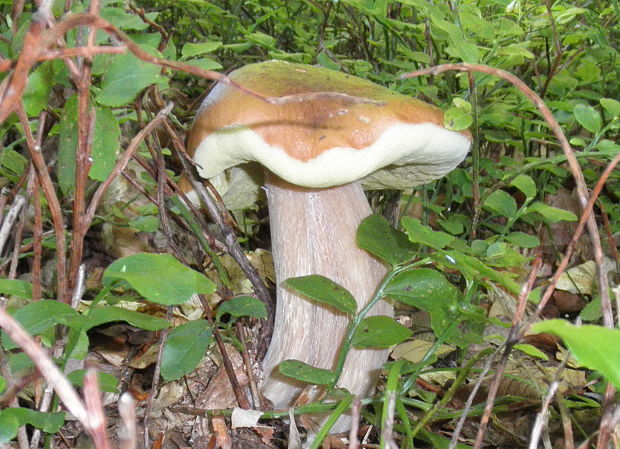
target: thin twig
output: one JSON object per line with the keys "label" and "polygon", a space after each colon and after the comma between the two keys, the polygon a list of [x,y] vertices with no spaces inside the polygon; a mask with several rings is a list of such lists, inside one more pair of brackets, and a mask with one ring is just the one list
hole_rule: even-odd
{"label": "thin twig", "polygon": [[13,226],[22,208],[26,202],[25,198],[21,195],[16,195],[14,201],[4,219],[0,228],[0,255],[3,251],[9,237],[13,231]]}
{"label": "thin twig", "polygon": [[101,393],[98,386],[97,373],[93,368],[89,368],[84,377],[84,387],[83,387],[85,403],[89,418],[90,434],[96,449],[110,449],[109,443],[106,430],[106,419],[101,398]]}
{"label": "thin twig", "polygon": [[361,404],[360,400],[357,396],[353,401],[351,405],[351,427],[349,431],[348,441],[348,449],[358,449],[360,445],[358,436],[360,420],[361,410]]}
{"label": "thin twig", "polygon": [[[16,111],[26,137],[27,147],[38,175],[39,181],[45,196],[52,219],[56,241],[56,249],[57,297],[62,300],[66,298],[67,287],[66,276],[66,250],[65,225],[61,205],[55,190],[54,184],[48,171],[46,163],[41,151],[41,146],[33,137],[28,119],[24,110],[23,103],[20,101]],[[39,128],[43,128],[46,114],[42,113],[39,118]]]}
{"label": "thin twig", "polygon": [[118,431],[119,449],[135,449],[137,445],[136,404],[131,393],[123,392],[118,401],[118,407],[121,420],[121,424]]}

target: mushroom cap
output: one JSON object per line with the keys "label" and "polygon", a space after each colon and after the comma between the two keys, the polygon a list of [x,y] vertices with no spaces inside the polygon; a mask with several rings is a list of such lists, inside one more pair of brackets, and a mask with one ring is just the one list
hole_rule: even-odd
{"label": "mushroom cap", "polygon": [[[212,178],[237,165],[256,161],[281,178],[292,184],[312,188],[324,188],[361,180],[367,189],[407,188],[434,180],[448,173],[465,158],[471,143],[470,133],[446,130],[443,125],[443,112],[438,108],[354,76],[318,67],[281,61],[270,61],[245,66],[228,75],[232,80],[266,97],[308,95],[278,104],[271,104],[224,83],[218,83],[201,105],[188,139],[188,150],[198,164],[201,177]],[[232,183],[225,181],[229,174],[215,180],[216,187]],[[257,178],[251,174],[242,178]]]}

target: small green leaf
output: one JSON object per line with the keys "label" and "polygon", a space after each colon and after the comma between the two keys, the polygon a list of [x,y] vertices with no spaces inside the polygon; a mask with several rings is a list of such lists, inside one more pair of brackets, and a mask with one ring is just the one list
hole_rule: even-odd
{"label": "small green leaf", "polygon": [[43,63],[28,76],[28,80],[23,95],[23,101],[26,112],[29,117],[34,117],[38,116],[48,103],[48,96],[54,84],[53,79],[54,76],[53,61],[48,61]]}
{"label": "small green leaf", "polygon": [[179,326],[173,329],[168,336],[163,352],[161,370],[161,375],[166,381],[175,380],[193,371],[205,354],[208,347],[211,341],[212,329],[207,320],[194,320]]}
{"label": "small green leaf", "polygon": [[529,199],[533,199],[536,195],[537,191],[536,185],[534,181],[529,175],[521,174],[514,179],[510,184],[517,188]]}
{"label": "small green leaf", "polygon": [[267,313],[265,304],[256,298],[251,296],[237,296],[219,305],[217,310],[216,317],[218,320],[225,314],[229,314],[234,318],[246,316],[262,319],[267,317]]}
{"label": "small green leaf", "polygon": [[426,225],[422,225],[418,219],[408,217],[404,217],[401,221],[408,235],[409,240],[415,243],[426,245],[434,249],[438,250],[442,249],[453,241],[454,237],[446,233],[439,231],[435,231]]}
{"label": "small green leaf", "polygon": [[473,118],[470,112],[460,108],[452,107],[445,112],[444,117],[444,124],[447,129],[454,131],[459,131],[464,130],[471,126],[473,122]]}
{"label": "small green leaf", "polygon": [[[112,393],[118,393],[118,379],[113,375],[108,373],[102,372],[97,372],[97,380],[99,389],[103,392]],[[74,385],[81,388],[84,384],[84,377],[87,371],[86,369],[78,369],[80,370],[75,370],[67,374],[67,379]]]}
{"label": "small green leaf", "polygon": [[411,330],[397,322],[394,318],[386,316],[372,316],[363,319],[356,329],[352,338],[352,345],[358,349],[367,348],[379,348],[377,349],[388,348],[402,342],[411,336],[413,332]]}
{"label": "small green leaf", "polygon": [[620,117],[620,102],[614,99],[606,98],[601,98],[599,101],[601,105],[612,117],[616,118]]}
{"label": "small green leaf", "polygon": [[208,70],[215,71],[223,69],[223,66],[218,62],[212,59],[208,58],[200,58],[198,59],[194,59],[186,61],[187,64],[198,67],[204,70]]}
{"label": "small green leaf", "polygon": [[[144,30],[148,28],[149,24],[140,18],[138,14],[130,13],[123,8],[120,8],[107,6],[107,7],[102,8],[100,15],[105,19],[119,28],[125,30]],[[150,12],[145,15],[150,20],[155,20],[158,14],[157,12]]]}
{"label": "small green leaf", "polygon": [[563,221],[576,222],[577,218],[575,214],[569,211],[549,206],[541,202],[535,202],[526,209],[528,213],[531,212],[535,212],[543,216],[547,220],[552,223]]}
{"label": "small green leaf", "polygon": [[301,361],[295,360],[285,360],[278,367],[280,373],[297,380],[316,385],[327,385],[332,383],[334,379],[334,373],[331,371],[311,366]]}
{"label": "small green leaf", "polygon": [[510,218],[514,216],[517,210],[517,205],[515,199],[505,191],[501,190],[496,190],[488,196],[484,202],[484,207],[494,214]]}
{"label": "small green leaf", "polygon": [[[144,61],[139,59],[129,52],[124,54],[114,55],[104,73],[100,91],[96,97],[96,101],[100,104],[106,106],[117,107],[125,105],[134,99],[140,91],[153,84],[159,84],[166,85],[167,81],[161,74],[161,67]],[[149,50],[159,56],[157,51]]]}
{"label": "small green leaf", "polygon": [[[116,156],[120,143],[120,128],[115,116],[109,108],[101,107],[94,107],[94,124],[91,154],[92,164],[89,174],[91,179],[102,181],[106,179],[111,172],[116,161]],[[76,153],[78,138],[78,129],[77,98],[74,94],[65,104],[60,121],[59,152],[58,158],[59,170],[57,170],[61,190],[67,195],[74,190]]]}
{"label": "small green leaf", "polygon": [[519,350],[522,352],[530,356],[538,358],[545,361],[549,359],[547,355],[534,346],[529,344],[515,344],[513,348]]}
{"label": "small green leaf", "polygon": [[215,291],[215,284],[203,275],[185,266],[172,256],[167,254],[151,254],[141,253],[122,258],[115,261],[105,270],[103,278],[105,286],[110,286],[119,279],[126,281],[140,294],[148,300],[159,304],[168,305],[182,304],[187,301],[195,294],[208,294]]}
{"label": "small green leaf", "polygon": [[159,227],[159,220],[157,216],[151,215],[147,215],[145,216],[140,216],[135,219],[131,220],[128,224],[133,228],[139,231],[144,232],[155,232]]}
{"label": "small green leaf", "polygon": [[31,282],[24,281],[15,279],[0,279],[0,294],[4,295],[8,295],[17,296],[26,299],[32,298],[32,286]]}
{"label": "small green leaf", "polygon": [[91,313],[85,316],[78,316],[83,330],[88,330],[94,327],[113,322],[124,321],[135,327],[146,330],[153,331],[164,329],[169,327],[170,323],[163,318],[158,317],[135,311],[118,307],[110,306],[107,307],[97,308],[91,311]]}
{"label": "small green leaf", "polygon": [[113,169],[116,161],[116,155],[120,145],[120,139],[121,133],[119,125],[116,118],[110,109],[105,107],[97,107],[95,110],[95,122],[91,153],[92,165],[89,173],[89,177],[94,180],[103,181],[107,178]]}
{"label": "small green leaf", "polygon": [[600,115],[598,111],[592,107],[588,105],[581,104],[577,104],[574,108],[573,112],[577,121],[587,130],[595,134],[601,129],[602,125],[602,120]]}
{"label": "small green leaf", "polygon": [[77,144],[78,132],[77,109],[77,95],[73,95],[66,101],[60,117],[60,125],[57,175],[60,188],[65,195],[73,192],[75,181],[75,165]]}
{"label": "small green leaf", "polygon": [[25,425],[29,424],[47,433],[56,433],[64,423],[65,417],[65,412],[56,412],[52,413],[46,412],[41,412],[24,408],[9,408],[2,411],[6,412],[15,417],[20,425]]}
{"label": "small green leaf", "polygon": [[540,246],[540,241],[537,236],[524,233],[519,231],[515,231],[507,235],[505,238],[508,242],[523,248],[534,248]]}
{"label": "small green leaf", "polygon": [[406,262],[415,256],[416,250],[408,238],[406,234],[391,227],[388,221],[382,216],[374,213],[362,221],[357,231],[356,241],[359,247],[384,260],[393,265],[397,265]]}
{"label": "small green leaf", "polygon": [[185,43],[183,46],[181,51],[182,59],[190,58],[195,56],[213,52],[222,46],[222,42],[210,41],[212,42],[194,43]]}
{"label": "small green leaf", "polygon": [[0,163],[3,167],[8,169],[14,174],[21,175],[29,161],[25,157],[11,148],[5,147],[2,152],[0,156]]}
{"label": "small green leaf", "polygon": [[397,275],[390,281],[385,290],[386,295],[392,298],[405,303],[409,305],[426,309],[435,305],[437,308],[443,304],[449,303],[455,306],[460,294],[459,290],[451,284],[439,271],[429,268],[419,268],[417,269],[407,270]]}
{"label": "small green leaf", "polygon": [[0,443],[7,443],[11,440],[17,435],[17,431],[19,427],[19,423],[17,419],[12,412],[13,409],[5,409],[0,411]]}
{"label": "small green leaf", "polygon": [[428,268],[420,268],[405,271],[397,275],[390,281],[385,290],[385,295],[393,299],[424,310],[430,314],[431,320],[431,326],[435,334],[443,338],[446,343],[453,343],[462,346],[471,343],[480,338],[479,332],[477,328],[484,321],[484,317],[476,307],[468,311],[460,304],[461,292],[449,282],[439,271]]}
{"label": "small green leaf", "polygon": [[601,373],[613,384],[616,389],[620,389],[620,344],[620,329],[611,329],[600,326],[590,325],[575,326],[565,320],[553,319],[536,323],[531,327],[532,332],[541,333],[549,333],[561,337],[578,362],[583,366]]}
{"label": "small green leaf", "polygon": [[[13,316],[31,336],[36,336],[41,334],[57,324],[69,324],[72,318],[78,317],[78,313],[68,305],[57,301],[47,300],[42,300],[28,304],[16,310]],[[6,334],[2,332],[2,342],[6,350],[11,349],[16,347]]]}
{"label": "small green leaf", "polygon": [[355,313],[357,309],[357,304],[352,294],[343,287],[327,278],[319,275],[309,275],[300,277],[287,279],[285,283],[298,292],[318,302],[330,305],[340,311],[351,315]]}

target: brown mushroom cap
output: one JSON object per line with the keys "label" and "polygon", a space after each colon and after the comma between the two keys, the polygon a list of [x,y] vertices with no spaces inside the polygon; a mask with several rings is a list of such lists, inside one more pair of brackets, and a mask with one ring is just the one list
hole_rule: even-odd
{"label": "brown mushroom cap", "polygon": [[443,127],[443,112],[436,107],[397,93],[357,77],[323,68],[280,61],[270,61],[245,66],[231,73],[231,79],[267,97],[334,92],[347,95],[316,95],[301,101],[292,101],[281,104],[270,104],[223,83],[217,85],[201,106],[188,141],[188,149],[198,164],[201,176],[211,178],[236,165],[257,161],[284,180],[300,186],[318,188],[340,185],[362,179],[366,188],[406,188],[439,178],[454,168],[467,154],[471,142],[469,134],[450,131]]}

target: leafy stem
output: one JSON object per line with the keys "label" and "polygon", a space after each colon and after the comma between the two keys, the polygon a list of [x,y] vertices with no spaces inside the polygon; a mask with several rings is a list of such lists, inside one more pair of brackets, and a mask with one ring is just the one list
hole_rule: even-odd
{"label": "leafy stem", "polygon": [[418,261],[397,266],[390,270],[383,279],[372,298],[368,303],[354,318],[348,325],[345,338],[340,349],[337,361],[333,381],[328,385],[327,394],[331,393],[336,386],[339,379],[342,374],[347,355],[351,348],[353,337],[361,322],[375,305],[385,296],[385,291],[391,280],[397,275],[407,270],[427,264],[431,262],[431,258],[426,258]]}

